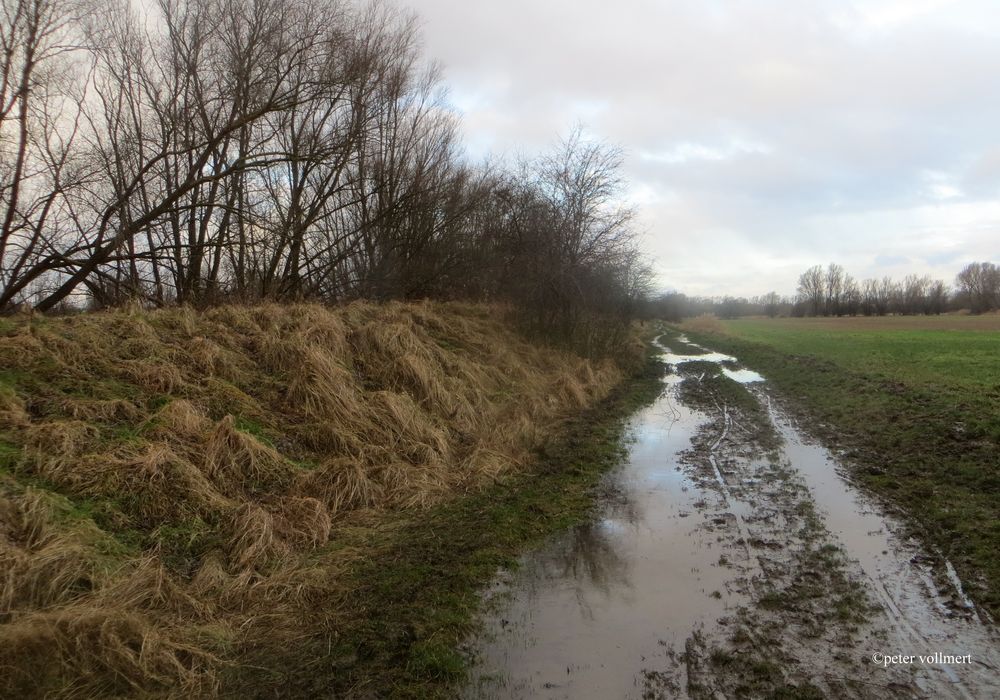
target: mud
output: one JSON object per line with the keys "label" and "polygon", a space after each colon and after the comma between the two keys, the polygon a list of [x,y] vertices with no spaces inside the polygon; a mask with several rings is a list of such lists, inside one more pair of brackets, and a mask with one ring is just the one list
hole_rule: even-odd
{"label": "mud", "polygon": [[770,396],[765,379],[732,358],[692,344],[681,336],[661,344],[663,360],[673,367],[658,401],[632,418],[629,459],[604,482],[598,516],[525,555],[517,572],[499,578],[488,593],[482,633],[468,643],[474,667],[462,696],[474,698],[872,697],[1000,698],[1000,638],[993,623],[966,598],[950,563],[901,535],[902,527],[856,490],[829,451],[807,438],[808,426],[797,425]]}

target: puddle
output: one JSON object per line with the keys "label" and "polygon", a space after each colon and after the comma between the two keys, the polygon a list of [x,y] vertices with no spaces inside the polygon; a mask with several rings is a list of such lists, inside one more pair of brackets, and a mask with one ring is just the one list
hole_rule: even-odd
{"label": "puddle", "polygon": [[731,366],[737,364],[737,359],[729,355],[708,350],[699,345],[689,342],[684,335],[677,337],[681,342],[704,351],[702,354],[678,354],[673,352],[667,347],[656,341],[656,345],[663,351],[661,357],[664,362],[675,368],[679,365],[690,362],[706,362],[720,365],[722,374],[742,384],[747,384],[765,381],[764,377],[757,372],[744,368],[735,369]]}
{"label": "puddle", "polygon": [[705,417],[679,404],[667,393],[655,404],[639,413],[631,423],[633,442],[628,463],[608,478],[613,493],[600,520],[580,526],[526,556],[512,580],[498,587],[500,611],[485,623],[489,633],[476,650],[481,661],[464,696],[470,698],[581,698],[642,697],[638,682],[647,658],[684,643],[691,630],[712,623],[743,597],[726,589],[731,573],[718,563],[725,550],[706,526],[710,517],[698,503],[708,497],[685,474],[678,460]]}
{"label": "puddle", "polygon": [[[791,542],[777,486],[766,484],[766,463],[746,457],[741,472],[716,460],[716,449],[733,428],[727,412],[722,433],[705,453],[711,476],[698,479],[683,458],[710,417],[679,402],[676,393],[682,378],[673,373],[664,379],[664,392],[653,405],[637,413],[630,422],[631,445],[626,463],[607,476],[599,517],[550,540],[546,545],[523,556],[517,572],[497,581],[488,594],[482,634],[469,645],[475,662],[463,698],[632,698],[685,696],[683,679],[657,694],[648,693],[648,669],[676,665],[693,638],[725,637],[736,611],[752,604],[752,589]],[[718,353],[679,356],[660,344],[664,361],[674,366],[691,361],[719,362],[722,373],[743,384],[764,403],[784,442],[780,459],[804,483],[831,538],[845,550],[870,596],[884,609],[888,634],[865,653],[974,655],[976,666],[925,665],[888,670],[879,677],[899,695],[914,697],[1000,697],[999,659],[995,630],[968,606],[952,567],[946,566],[952,595],[942,593],[916,543],[898,540],[898,525],[877,511],[839,472],[835,461],[825,449],[804,439],[792,421],[771,406],[763,377],[749,369],[735,369],[735,358]]]}
{"label": "puddle", "polygon": [[764,377],[757,372],[747,369],[740,369],[734,370],[727,368],[723,368],[722,373],[729,378],[742,384],[750,384],[764,381]]}
{"label": "puddle", "polygon": [[[850,556],[858,563],[871,584],[869,588],[891,623],[890,648],[905,650],[899,653],[947,654],[957,656],[972,654],[977,661],[971,665],[914,665],[914,679],[919,688],[932,696],[937,696],[942,685],[953,687],[952,697],[981,698],[973,689],[991,687],[1000,698],[1000,639],[993,625],[985,625],[975,606],[967,598],[951,563],[945,560],[945,575],[951,587],[944,587],[935,582],[930,558],[925,556],[917,542],[896,536],[904,529],[894,519],[882,513],[864,494],[852,487],[837,462],[826,449],[803,438],[789,418],[775,409],[767,396],[763,394],[762,399],[770,410],[771,418],[785,442],[784,451],[807,484],[828,529]],[[976,683],[968,688],[971,676]]]}
{"label": "puddle", "polygon": [[707,352],[703,354],[693,355],[682,355],[667,351],[662,356],[663,361],[668,364],[674,366],[688,362],[699,361],[719,364],[724,362],[731,363],[736,363],[736,358],[721,353],[713,352]]}

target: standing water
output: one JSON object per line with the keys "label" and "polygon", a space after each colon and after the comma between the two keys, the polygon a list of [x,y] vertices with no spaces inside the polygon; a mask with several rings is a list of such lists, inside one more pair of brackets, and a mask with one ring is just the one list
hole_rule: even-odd
{"label": "standing water", "polygon": [[[560,535],[523,557],[518,571],[496,582],[489,593],[482,634],[471,643],[474,666],[463,696],[471,698],[622,698],[703,696],[704,685],[693,682],[692,641],[727,638],[734,620],[757,604],[755,597],[786,544],[773,540],[786,522],[767,488],[744,488],[759,481],[733,467],[733,458],[720,467],[719,443],[740,431],[723,405],[722,431],[711,440],[697,440],[710,426],[710,415],[682,403],[680,366],[691,361],[715,363],[717,372],[747,386],[769,410],[770,421],[782,439],[781,458],[798,480],[805,483],[832,541],[845,551],[869,595],[879,606],[883,632],[866,639],[865,654],[962,653],[976,658],[974,665],[922,664],[906,669],[885,667],[885,684],[870,683],[876,696],[889,689],[898,697],[1000,697],[1000,661],[994,629],[963,597],[961,615],[945,603],[915,543],[897,540],[898,526],[879,513],[841,476],[830,453],[804,439],[790,420],[772,408],[761,375],[735,367],[735,358],[717,353],[679,355],[661,345],[662,359],[675,371],[664,378],[664,391],[654,404],[638,412],[630,422],[631,445],[625,463],[607,477],[597,518]],[[699,445],[714,481],[692,470],[690,457]],[[673,680],[659,685],[650,682],[672,668]],[[746,457],[744,466],[759,465],[759,459]],[[700,381],[705,376],[694,373],[688,381]]]}

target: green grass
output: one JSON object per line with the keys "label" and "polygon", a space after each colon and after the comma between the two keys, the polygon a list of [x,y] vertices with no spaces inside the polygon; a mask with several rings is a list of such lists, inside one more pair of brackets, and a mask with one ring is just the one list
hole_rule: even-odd
{"label": "green grass", "polygon": [[[264,663],[234,668],[226,687],[235,694],[275,686],[284,694],[416,698],[453,697],[456,685],[465,677],[467,661],[460,651],[461,643],[473,629],[482,589],[501,568],[515,568],[519,553],[587,517],[594,503],[595,487],[606,472],[619,463],[624,454],[625,421],[636,409],[653,401],[661,392],[662,367],[651,358],[644,374],[626,382],[602,404],[569,421],[554,440],[540,450],[534,467],[522,476],[497,484],[482,492],[444,504],[357,543],[347,533],[329,545],[330,557],[340,548],[363,546],[368,555],[349,573],[352,582],[343,608],[352,612],[346,619],[338,619],[327,633],[304,640],[295,649],[260,649]],[[274,668],[286,669],[284,676],[275,676]]]}
{"label": "green grass", "polygon": [[829,360],[845,368],[876,375],[915,386],[927,386],[937,389],[946,388],[950,390],[1000,392],[1000,332],[945,330],[850,330],[823,329],[799,326],[788,321],[738,320],[724,322],[725,329],[742,339],[777,347],[790,354],[814,356]]}
{"label": "green grass", "polygon": [[741,320],[724,323],[726,334],[690,332],[692,339],[735,356],[768,379],[792,409],[814,418],[806,427],[832,447],[844,448],[857,479],[905,516],[915,532],[953,561],[972,596],[995,616],[1000,613],[1000,337],[1000,332],[909,328],[859,328],[849,318],[820,325],[787,320]]}
{"label": "green grass", "polygon": [[21,457],[21,449],[18,447],[7,442],[0,435],[0,473],[8,473],[12,471]]}

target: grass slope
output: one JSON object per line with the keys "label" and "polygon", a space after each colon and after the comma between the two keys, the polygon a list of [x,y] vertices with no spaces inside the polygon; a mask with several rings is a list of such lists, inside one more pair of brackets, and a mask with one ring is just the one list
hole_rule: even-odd
{"label": "grass slope", "polygon": [[803,410],[816,419],[810,426],[825,442],[845,449],[858,479],[906,516],[917,534],[939,548],[953,562],[967,584],[968,592],[996,616],[1000,611],[1000,354],[1000,333],[991,329],[954,331],[936,328],[933,318],[924,329],[917,318],[905,324],[874,324],[860,329],[854,320],[797,323],[798,319],[730,321],[713,328],[697,323],[688,329],[692,338],[737,357],[746,365],[764,374],[781,392],[791,406]]}
{"label": "grass slope", "polygon": [[[529,470],[466,498],[454,500],[405,520],[364,540],[369,556],[356,561],[347,574],[353,583],[342,608],[349,613],[328,629],[305,640],[274,663],[273,648],[262,651],[283,674],[260,673],[251,665],[233,669],[235,687],[252,694],[261,687],[278,687],[291,696],[310,697],[332,693],[336,696],[421,698],[452,697],[467,668],[459,646],[473,629],[480,592],[502,568],[514,568],[520,552],[587,516],[593,505],[594,489],[606,472],[621,462],[625,447],[627,418],[640,407],[653,401],[662,390],[662,366],[650,357],[643,372],[628,379],[601,403],[567,420],[537,452]],[[357,533],[343,532],[339,545],[346,547],[357,545]]]}
{"label": "grass slope", "polygon": [[[201,313],[182,308],[148,313],[135,310],[52,319],[32,317],[0,321],[0,572],[0,662],[8,692],[18,696],[210,695],[225,691],[243,661],[265,649],[296,648],[296,641],[352,623],[351,596],[371,577],[357,576],[359,566],[371,564],[392,574],[400,564],[385,546],[434,509],[518,478],[532,462],[532,452],[565,416],[596,404],[621,380],[623,370],[609,362],[596,363],[524,342],[504,320],[504,309],[456,304],[358,304],[331,310],[316,306],[225,307]],[[274,668],[264,653],[256,665]]]}

